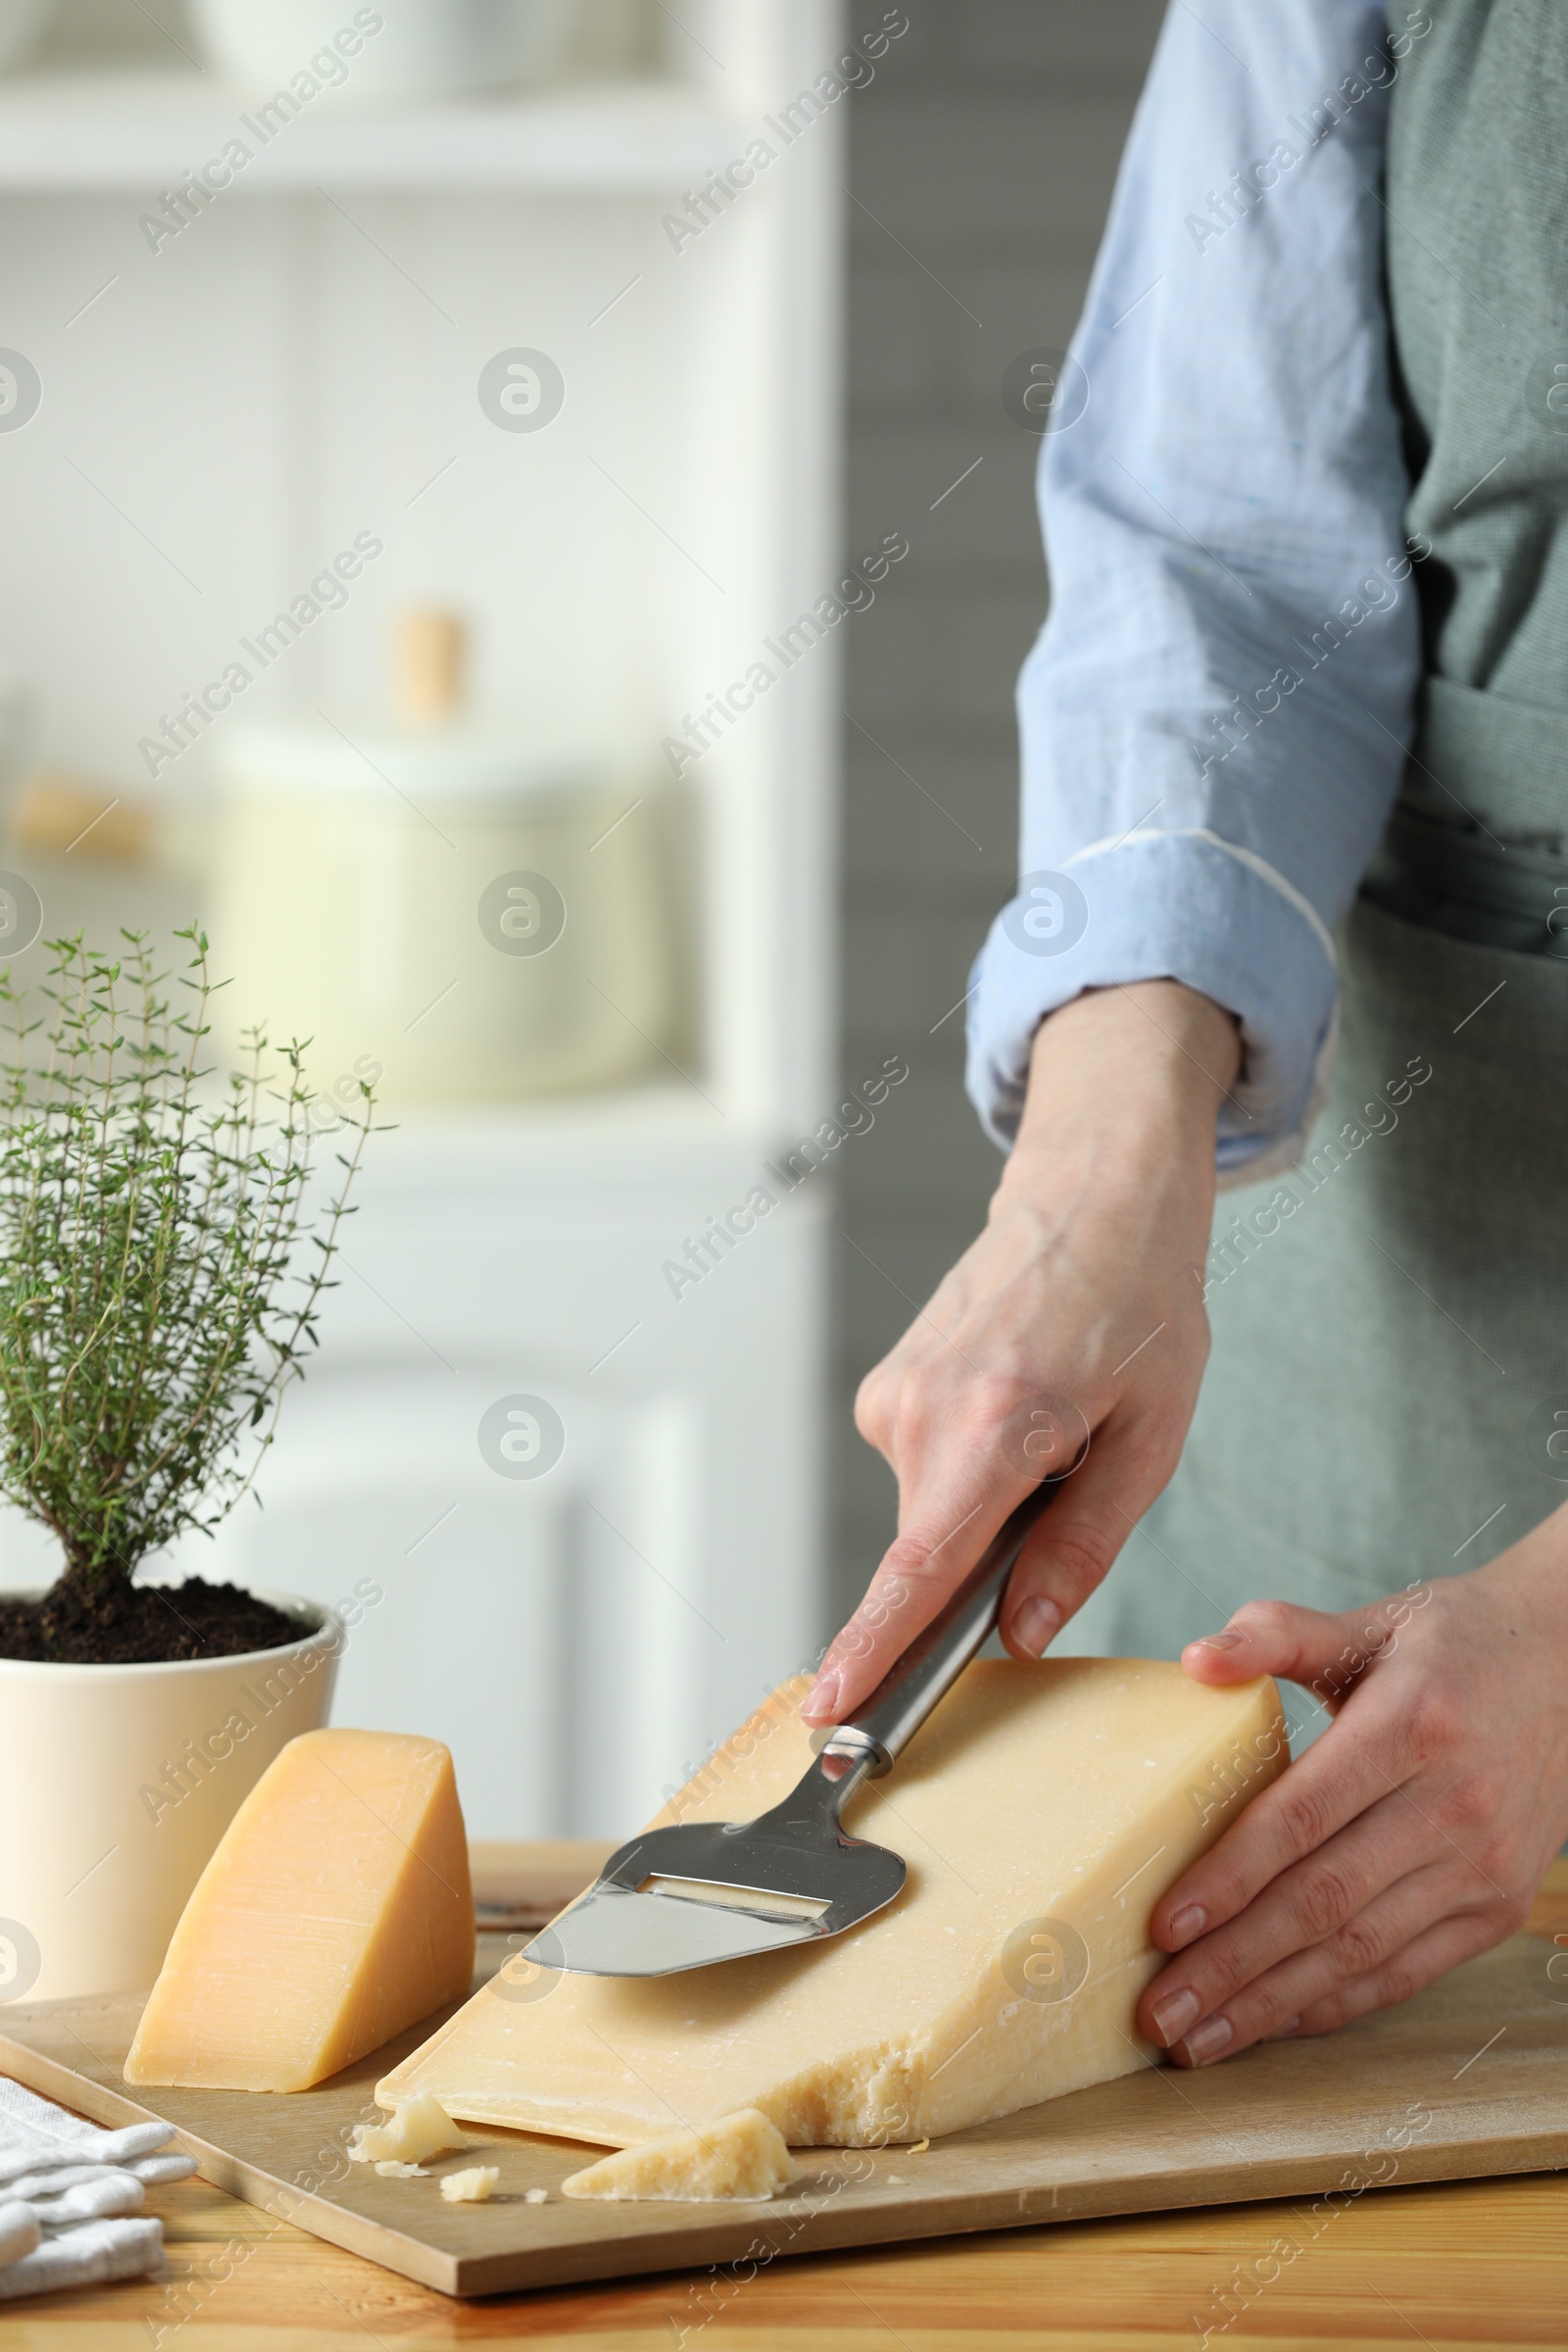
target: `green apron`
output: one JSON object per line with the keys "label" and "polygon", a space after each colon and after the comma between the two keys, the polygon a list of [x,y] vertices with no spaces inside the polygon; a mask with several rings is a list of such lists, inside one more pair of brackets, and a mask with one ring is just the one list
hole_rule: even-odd
{"label": "green apron", "polygon": [[1563,0],[1438,0],[1431,28],[1400,65],[1391,103],[1386,197],[1389,293],[1412,483],[1406,526],[1434,551],[1417,568],[1427,669],[1417,735],[1390,830],[1341,935],[1341,1038],[1333,1094],[1299,1169],[1221,1196],[1207,1274],[1213,1349],[1181,1468],[1067,1638],[1086,1652],[1169,1655],[1251,1597],[1275,1596],[1339,1611],[1423,1579],[1481,1566],[1568,1497],[1568,7]]}

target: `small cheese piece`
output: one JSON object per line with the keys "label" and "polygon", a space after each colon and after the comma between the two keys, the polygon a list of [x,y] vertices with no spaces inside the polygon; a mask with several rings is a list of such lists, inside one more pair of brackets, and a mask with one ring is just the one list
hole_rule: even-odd
{"label": "small cheese piece", "polygon": [[[847,1830],[904,1855],[909,1875],[900,1898],[861,1926],[830,1940],[662,1978],[629,1979],[558,1974],[491,1984],[376,2086],[383,2105],[428,2088],[459,2118],[623,2147],[667,2132],[671,2113],[705,2128],[746,2106],[760,2109],[792,2146],[889,2144],[943,2134],[1139,2068],[1156,2055],[1136,2032],[1137,1999],[1164,1963],[1148,1931],[1153,1904],[1289,1760],[1278,1692],[1270,1680],[1221,1690],[1196,1685],[1174,1663],[1070,1658],[1033,1663],[978,1660],[960,1677],[886,1779],[864,1784],[845,1809]],[[657,1819],[748,1821],[784,1797],[811,1761],[800,1680],[773,1696]]]}
{"label": "small cheese piece", "polygon": [[383,2160],[375,2163],[374,2170],[378,2176],[388,2178],[428,2178],[420,2165],[396,2161]]}
{"label": "small cheese piece", "polygon": [[612,2154],[566,2178],[561,2185],[564,2196],[575,2198],[664,2200],[766,2199],[801,2177],[783,2138],[765,2114],[749,2107],[701,2129],[677,2131]]}
{"label": "small cheese piece", "polygon": [[127,2082],[256,2091],[295,2091],[323,2080],[469,1990],[475,1932],[465,1832],[449,1751],[434,1740],[352,1730],[318,1730],[288,1741],[242,1804],[187,1901],[124,2065]]}
{"label": "small cheese piece", "polygon": [[549,2193],[547,2189],[540,2187],[528,2188],[524,2193],[524,2201],[529,2204],[541,2204],[548,2201]]}
{"label": "small cheese piece", "polygon": [[474,2166],[446,2176],[441,2180],[441,2196],[450,2203],[489,2201],[500,2180],[500,2167]]}
{"label": "small cheese piece", "polygon": [[379,2170],[383,2162],[402,2163],[416,2167],[432,2156],[465,2145],[463,2136],[438,2099],[426,2092],[403,2100],[395,2109],[387,2125],[356,2125],[346,2150],[351,2162],[374,2162]]}

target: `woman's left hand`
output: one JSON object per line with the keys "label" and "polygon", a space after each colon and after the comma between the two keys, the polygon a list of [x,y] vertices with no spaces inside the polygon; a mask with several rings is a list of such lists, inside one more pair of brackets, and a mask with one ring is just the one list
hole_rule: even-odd
{"label": "woman's left hand", "polygon": [[1140,2028],[1183,2065],[1205,2065],[1263,2038],[1322,2033],[1410,1995],[1522,1926],[1542,1877],[1568,1836],[1568,1504],[1489,1565],[1338,1616],[1269,1600],[1246,1604],[1223,1633],[1189,1645],[1182,1663],[1194,1680],[1219,1687],[1270,1673],[1312,1689],[1335,1716],[1325,1734],[1267,1788],[1155,1907],[1151,1928],[1157,1945],[1177,1955],[1143,1995]]}

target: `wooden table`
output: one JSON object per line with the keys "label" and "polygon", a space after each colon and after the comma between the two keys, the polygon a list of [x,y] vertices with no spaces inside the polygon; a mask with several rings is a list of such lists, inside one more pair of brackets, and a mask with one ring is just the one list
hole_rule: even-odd
{"label": "wooden table", "polygon": [[[0,2306],[0,2352],[274,2352],[283,2329],[323,2345],[396,2347],[403,2352],[479,2341],[526,2343],[540,2352],[818,2352],[841,2345],[904,2352],[1168,2352],[1199,2345],[1236,2268],[1261,2259],[1293,2209],[1266,2203],[941,2240],[924,2246],[784,2261],[722,2293],[701,2273],[456,2305],[193,2180],[150,2192],[168,2238],[167,2277]],[[1207,2340],[1229,2352],[1292,2352],[1311,2346],[1434,2347],[1434,2351],[1568,2345],[1568,2175],[1368,2192],[1339,2215],[1297,2264],[1247,2298],[1233,2324]],[[1537,1902],[1532,1931],[1568,1934],[1568,1863],[1557,1864]]]}

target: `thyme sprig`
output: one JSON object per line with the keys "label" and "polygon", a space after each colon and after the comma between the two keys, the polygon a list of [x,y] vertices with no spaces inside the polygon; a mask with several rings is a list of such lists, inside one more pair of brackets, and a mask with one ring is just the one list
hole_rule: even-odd
{"label": "thyme sprig", "polygon": [[97,1592],[132,1576],[139,1562],[193,1528],[210,1534],[252,1487],[288,1387],[304,1373],[352,1185],[371,1127],[373,1089],[363,1081],[335,1194],[318,1213],[306,1215],[313,1133],[299,1040],[273,1050],[261,1028],[245,1033],[245,1066],[215,1094],[203,1056],[212,994],[207,938],[194,923],[174,935],[192,950],[172,997],[144,932],[127,930],[114,958],[86,947],[80,934],[48,943],[47,1013],[29,1019],[27,995],[0,971],[0,1019],[9,1031],[0,1069],[0,1494],[55,1532],[67,1556],[61,1583]]}

